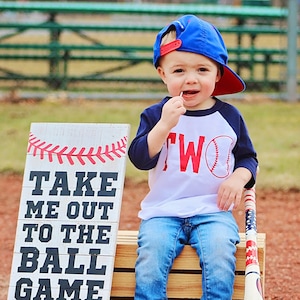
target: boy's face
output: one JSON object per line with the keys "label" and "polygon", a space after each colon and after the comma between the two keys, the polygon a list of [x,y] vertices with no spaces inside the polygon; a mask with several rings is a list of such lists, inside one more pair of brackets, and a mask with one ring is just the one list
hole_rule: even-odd
{"label": "boy's face", "polygon": [[177,51],[173,51],[160,58],[160,64],[157,69],[160,76],[163,81],[167,86],[168,91],[172,97],[179,96],[182,91],[184,100],[184,106],[189,110],[193,110],[210,108],[214,102],[211,96],[214,90],[216,82],[220,81],[221,75],[218,66],[214,61],[202,55],[189,52]]}

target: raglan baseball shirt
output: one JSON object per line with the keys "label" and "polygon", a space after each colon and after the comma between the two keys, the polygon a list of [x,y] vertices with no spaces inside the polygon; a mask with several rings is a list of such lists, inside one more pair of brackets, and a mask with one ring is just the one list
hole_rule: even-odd
{"label": "raglan baseball shirt", "polygon": [[204,110],[188,111],[180,117],[178,124],[171,130],[160,152],[153,158],[149,157],[147,138],[148,134],[160,119],[163,105],[171,98],[166,96],[160,103],[155,104],[144,110],[141,116],[140,124],[136,135],[129,148],[129,158],[138,169],[149,170],[149,192],[142,201],[139,216],[142,220],[162,216],[171,216],[183,218],[220,211],[217,205],[217,195],[219,186],[236,168],[241,167],[247,168],[251,172],[252,177],[245,187],[252,187],[255,182],[257,166],[257,158],[244,121],[240,113],[235,107],[216,98],[216,103],[212,108]]}

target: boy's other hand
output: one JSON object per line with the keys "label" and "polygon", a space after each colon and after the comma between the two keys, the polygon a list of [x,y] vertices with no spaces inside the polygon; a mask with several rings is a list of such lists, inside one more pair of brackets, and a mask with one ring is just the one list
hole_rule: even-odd
{"label": "boy's other hand", "polygon": [[240,204],[243,193],[244,187],[250,180],[252,175],[248,169],[244,168],[237,168],[220,186],[218,191],[218,195],[217,204],[220,210],[227,211],[230,209],[234,209],[238,208],[239,204]]}

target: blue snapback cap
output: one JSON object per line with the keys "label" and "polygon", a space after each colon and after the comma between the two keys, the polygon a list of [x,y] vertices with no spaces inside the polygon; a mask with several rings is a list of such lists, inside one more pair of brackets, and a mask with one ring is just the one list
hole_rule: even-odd
{"label": "blue snapback cap", "polygon": [[[237,93],[245,90],[245,83],[228,65],[228,55],[226,47],[220,32],[211,24],[193,15],[185,15],[174,21],[163,28],[157,35],[153,50],[154,52],[153,62],[156,69],[159,65],[159,58],[173,50],[180,51],[190,52],[203,55],[213,60],[223,66],[223,74],[220,80],[216,84],[213,96]],[[163,36],[171,30],[176,30],[176,40],[162,46],[161,43]]]}

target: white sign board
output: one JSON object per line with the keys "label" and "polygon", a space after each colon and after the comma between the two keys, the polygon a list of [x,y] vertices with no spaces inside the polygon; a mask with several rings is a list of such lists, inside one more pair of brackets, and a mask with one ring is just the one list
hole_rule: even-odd
{"label": "white sign board", "polygon": [[123,124],[32,123],[29,138],[16,235],[8,299],[24,300],[81,299],[79,300],[110,299],[110,294],[123,188],[124,184],[127,145],[129,134],[129,125]]}

